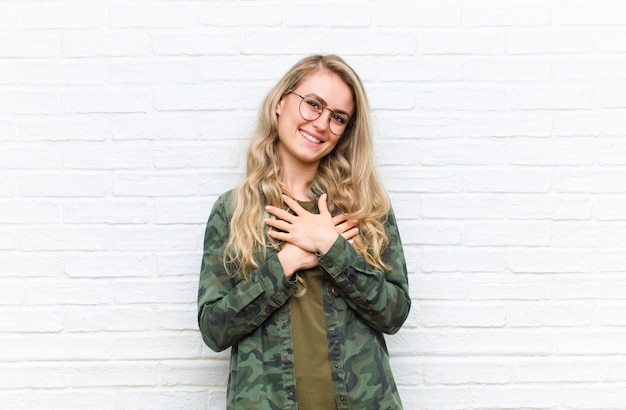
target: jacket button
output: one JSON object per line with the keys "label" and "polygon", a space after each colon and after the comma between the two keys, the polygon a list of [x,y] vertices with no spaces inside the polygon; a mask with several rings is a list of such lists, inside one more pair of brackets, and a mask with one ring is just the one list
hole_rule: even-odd
{"label": "jacket button", "polygon": [[287,394],[290,399],[292,399],[294,397],[294,393],[290,391],[289,390],[288,394]]}

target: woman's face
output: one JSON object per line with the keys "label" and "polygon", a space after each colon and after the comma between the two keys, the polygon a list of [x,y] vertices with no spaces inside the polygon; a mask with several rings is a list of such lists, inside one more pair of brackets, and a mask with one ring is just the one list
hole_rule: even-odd
{"label": "woman's face", "polygon": [[[341,136],[331,132],[329,120],[332,114],[330,110],[335,111],[339,114],[347,114],[349,118],[353,116],[354,104],[351,91],[347,84],[337,75],[329,71],[321,70],[309,74],[296,88],[293,93],[285,95],[275,108],[278,115],[278,135],[279,139],[278,148],[283,165],[295,162],[294,165],[317,165],[322,158],[330,153],[336,145]],[[300,104],[308,104],[300,96],[315,96],[326,107],[318,118],[313,120],[307,120],[300,114]],[[336,132],[336,123],[332,127]]]}

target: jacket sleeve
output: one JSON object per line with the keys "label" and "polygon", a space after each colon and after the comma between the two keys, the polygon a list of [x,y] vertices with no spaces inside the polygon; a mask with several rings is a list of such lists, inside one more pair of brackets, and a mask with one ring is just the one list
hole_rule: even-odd
{"label": "jacket sleeve", "polygon": [[296,283],[286,279],[281,265],[275,253],[269,257],[264,264],[250,274],[248,279],[244,280],[238,276],[231,276],[223,266],[224,249],[229,235],[230,214],[227,210],[229,194],[223,194],[215,203],[208,219],[205,234],[198,295],[198,321],[203,340],[213,351],[221,351],[231,346],[261,325],[274,311],[283,305],[296,290]]}
{"label": "jacket sleeve", "polygon": [[409,295],[407,271],[403,249],[393,210],[390,209],[385,227],[389,242],[388,246],[383,255],[383,261],[392,267],[389,271],[384,273],[371,267],[353,248],[343,237],[339,236],[329,251],[319,257],[319,265],[327,272],[341,291],[346,302],[369,326],[379,331],[390,334],[396,333],[400,328],[406,319],[410,310],[411,300]]}

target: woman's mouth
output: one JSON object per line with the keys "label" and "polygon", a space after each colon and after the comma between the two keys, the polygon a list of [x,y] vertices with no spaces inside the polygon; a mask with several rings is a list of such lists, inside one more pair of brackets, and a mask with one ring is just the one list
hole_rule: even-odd
{"label": "woman's mouth", "polygon": [[306,140],[316,144],[320,144],[322,141],[305,132],[301,130],[300,133]]}

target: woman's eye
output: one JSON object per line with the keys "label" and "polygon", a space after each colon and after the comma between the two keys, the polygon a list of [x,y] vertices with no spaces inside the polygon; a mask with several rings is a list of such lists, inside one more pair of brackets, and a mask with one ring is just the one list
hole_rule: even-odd
{"label": "woman's eye", "polygon": [[307,100],[307,104],[312,108],[316,109],[320,109],[320,103],[314,100],[309,100],[311,99]]}
{"label": "woman's eye", "polygon": [[332,117],[333,121],[334,121],[339,124],[344,124],[348,121],[343,116],[339,115],[335,115]]}

